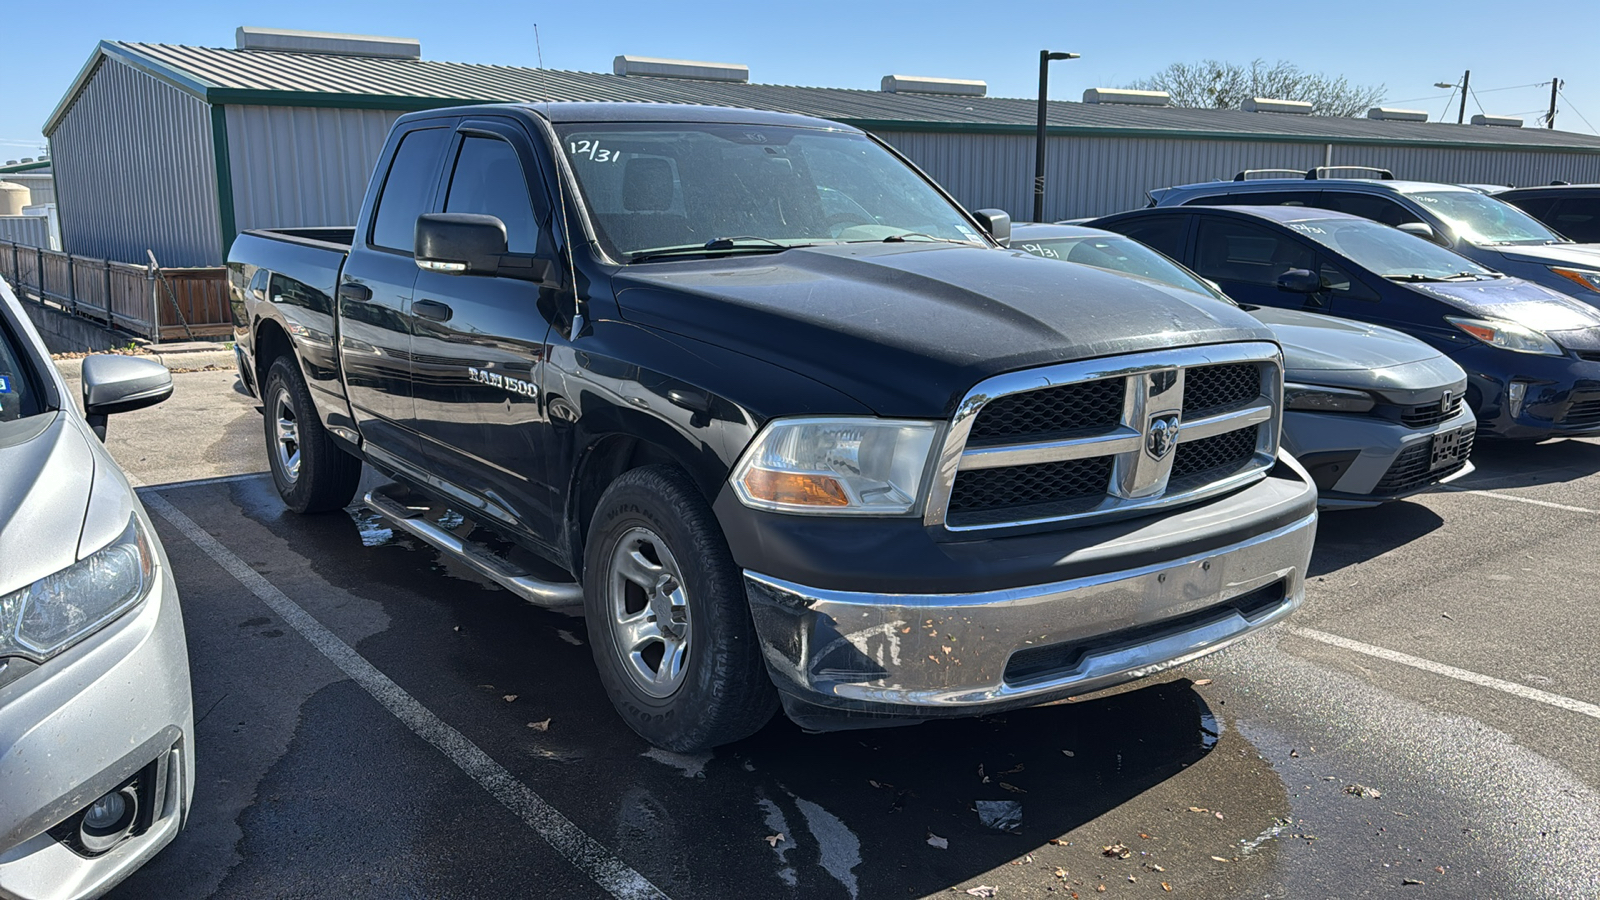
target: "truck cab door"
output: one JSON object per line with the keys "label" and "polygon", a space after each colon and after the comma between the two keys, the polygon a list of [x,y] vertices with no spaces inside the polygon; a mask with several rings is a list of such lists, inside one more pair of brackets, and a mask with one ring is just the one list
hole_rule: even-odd
{"label": "truck cab door", "polygon": [[[550,303],[541,303],[541,283],[523,278],[420,271],[414,287],[413,371],[419,432],[430,472],[467,496],[477,512],[548,546],[555,542],[559,508],[545,471],[551,426],[541,389],[546,343],[552,324]],[[505,225],[508,253],[555,258],[549,224],[551,208],[531,142],[520,126],[508,120],[484,118],[464,120],[452,138],[445,168],[443,212],[493,215]]]}
{"label": "truck cab door", "polygon": [[415,220],[432,209],[440,178],[441,163],[451,137],[454,119],[427,124],[399,135],[393,155],[379,158],[388,167],[376,175],[337,286],[339,356],[348,400],[367,451],[379,461],[402,467],[417,465],[422,450],[417,435],[411,371],[411,299],[418,270],[413,257]]}

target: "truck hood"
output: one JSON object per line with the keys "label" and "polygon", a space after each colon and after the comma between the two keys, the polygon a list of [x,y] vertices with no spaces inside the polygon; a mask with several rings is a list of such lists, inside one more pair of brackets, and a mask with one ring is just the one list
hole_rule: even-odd
{"label": "truck hood", "polygon": [[1563,347],[1576,350],[1600,349],[1600,310],[1555,291],[1514,276],[1469,282],[1422,283],[1405,286],[1447,303],[1468,316],[1508,320],[1545,333]]}
{"label": "truck hood", "polygon": [[11,592],[75,563],[90,497],[96,460],[81,431],[70,422],[66,413],[56,411],[0,424],[0,562],[0,596]]}
{"label": "truck hood", "polygon": [[1081,266],[1069,266],[1021,252],[938,244],[871,244],[794,249],[776,255],[627,266],[612,278],[620,313],[628,321],[701,340],[780,365],[848,394],[883,416],[947,417],[958,398],[980,380],[1002,372],[1067,361],[1179,346],[1271,339],[1270,331],[1242,311],[1191,292]]}

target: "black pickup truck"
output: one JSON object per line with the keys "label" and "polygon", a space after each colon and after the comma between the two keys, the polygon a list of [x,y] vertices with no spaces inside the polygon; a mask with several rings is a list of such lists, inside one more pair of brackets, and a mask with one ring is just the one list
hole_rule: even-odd
{"label": "black pickup truck", "polygon": [[1316,492],[1303,470],[1279,451],[1282,359],[1269,331],[1244,313],[1181,291],[1004,249],[1010,222],[1001,211],[969,213],[890,148],[854,128],[794,115],[661,104],[480,105],[405,115],[393,126],[354,229],[257,230],[238,237],[230,255],[240,377],[263,402],[271,472],[287,506],[305,514],[347,506],[366,462],[394,481],[364,498],[381,515],[537,605],[582,605],[599,675],[620,714],[647,740],[680,752],[730,742],[756,731],[779,707],[808,729],[859,727],[1036,705],[1149,675],[1225,646],[1299,606],[1316,523]]}

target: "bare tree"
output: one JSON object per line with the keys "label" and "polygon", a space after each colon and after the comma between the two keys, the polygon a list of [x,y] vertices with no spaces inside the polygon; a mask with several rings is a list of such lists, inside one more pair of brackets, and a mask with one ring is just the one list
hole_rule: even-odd
{"label": "bare tree", "polygon": [[1130,88],[1166,91],[1171,95],[1173,104],[1179,107],[1233,109],[1240,108],[1246,99],[1257,97],[1311,102],[1315,115],[1354,117],[1382,102],[1386,95],[1385,85],[1353,85],[1343,76],[1334,77],[1305,71],[1295,64],[1282,60],[1269,64],[1260,58],[1244,64],[1207,59],[1196,63],[1174,63],[1151,76],[1131,83]]}

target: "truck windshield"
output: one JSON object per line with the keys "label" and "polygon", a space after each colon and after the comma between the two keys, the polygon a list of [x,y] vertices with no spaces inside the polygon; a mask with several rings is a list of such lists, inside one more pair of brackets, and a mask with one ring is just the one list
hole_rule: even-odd
{"label": "truck windshield", "polygon": [[1470,243],[1479,245],[1508,244],[1545,244],[1566,242],[1566,239],[1514,206],[1474,191],[1425,191],[1406,193],[1408,197],[1443,220],[1450,228]]}
{"label": "truck windshield", "polygon": [[1229,298],[1213,289],[1186,269],[1154,250],[1131,238],[1095,235],[1037,239],[1014,237],[1011,246],[1037,256],[1086,265],[1141,277],[1230,302]]}
{"label": "truck windshield", "polygon": [[1394,227],[1365,219],[1341,218],[1288,223],[1289,228],[1341,254],[1354,263],[1381,277],[1408,280],[1440,280],[1461,277],[1491,277],[1493,273],[1462,256],[1422,238],[1398,232]]}
{"label": "truck windshield", "polygon": [[600,240],[611,257],[627,261],[677,249],[710,252],[777,252],[797,246],[858,241],[948,241],[987,246],[986,240],[958,210],[922,178],[866,136],[856,133],[807,128],[699,123],[584,123],[562,126],[558,132]]}

